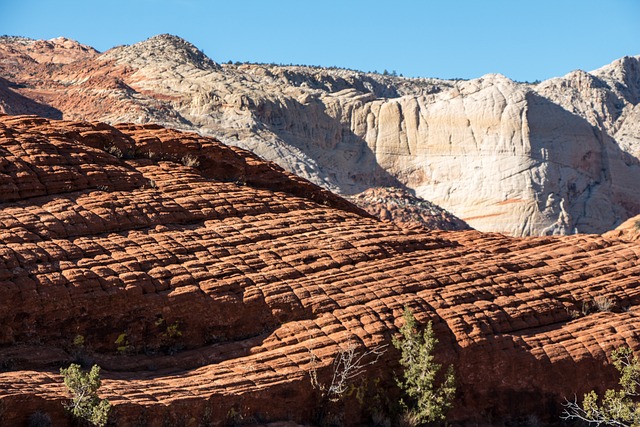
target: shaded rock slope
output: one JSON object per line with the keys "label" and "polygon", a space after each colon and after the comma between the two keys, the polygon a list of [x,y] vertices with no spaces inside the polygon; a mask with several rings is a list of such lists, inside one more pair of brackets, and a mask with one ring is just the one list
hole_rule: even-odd
{"label": "shaded rock slope", "polygon": [[[640,248],[637,243],[593,236],[513,238],[474,231],[442,232],[403,229],[375,220],[347,202],[244,151],[195,134],[183,134],[153,125],[108,125],[97,123],[50,121],[42,118],[2,116],[0,120],[0,402],[0,425],[26,425],[29,415],[39,409],[51,415],[57,427],[69,424],[62,405],[68,398],[57,369],[77,359],[103,366],[101,394],[112,402],[117,426],[228,425],[230,414],[245,420],[311,422],[315,399],[308,372],[316,368],[321,382],[328,380],[335,355],[352,344],[363,350],[388,343],[400,325],[403,308],[408,305],[421,323],[432,320],[439,340],[438,359],[455,366],[459,386],[452,420],[475,422],[534,414],[554,418],[564,397],[615,384],[613,369],[604,366],[611,351],[624,343],[639,352]],[[366,374],[392,381],[398,355],[391,349]],[[354,396],[345,406],[347,426],[369,418],[372,406],[361,408]],[[583,310],[597,298],[608,298],[614,307],[611,313]]]}
{"label": "shaded rock slope", "polygon": [[349,195],[377,186],[407,187],[480,230],[525,235],[600,233],[611,229],[640,212],[640,166],[638,162],[640,133],[640,57],[625,57],[593,72],[576,71],[538,84],[516,83],[497,73],[468,81],[449,81],[437,79],[410,79],[344,70],[293,66],[216,64],[193,45],[175,36],[161,35],[130,46],[120,46],[101,54],[90,48],[65,39],[38,41],[13,37],[0,39],[0,109],[12,114],[31,113],[53,118],[102,120],[108,122],[151,122],[214,136],[226,143],[243,147],[327,189]]}

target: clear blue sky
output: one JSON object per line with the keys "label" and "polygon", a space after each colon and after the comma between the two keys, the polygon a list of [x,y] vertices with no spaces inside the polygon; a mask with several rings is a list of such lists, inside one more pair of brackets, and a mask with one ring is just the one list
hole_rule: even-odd
{"label": "clear blue sky", "polygon": [[0,34],[18,35],[39,39],[66,36],[104,51],[116,45],[131,44],[161,33],[175,34],[193,43],[218,62],[239,61],[287,63],[346,67],[368,71],[396,70],[406,76],[453,78],[475,78],[487,73],[499,72],[513,79],[530,81],[563,75],[574,69],[592,70],[623,56],[640,54],[640,0],[385,0],[226,0],[57,0],[0,0]]}

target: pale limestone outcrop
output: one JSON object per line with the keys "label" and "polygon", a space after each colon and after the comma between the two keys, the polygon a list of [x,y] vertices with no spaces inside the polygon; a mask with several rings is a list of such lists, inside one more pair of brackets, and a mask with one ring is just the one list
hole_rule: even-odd
{"label": "pale limestone outcrop", "polygon": [[[225,143],[246,148],[328,189],[349,195],[377,186],[407,186],[419,196],[440,205],[479,230],[530,235],[604,232],[640,211],[640,164],[639,57],[626,57],[593,72],[578,71],[537,84],[516,83],[501,75],[489,75],[470,81],[447,81],[435,79],[408,79],[353,71],[293,66],[216,64],[190,43],[174,36],[162,35],[137,44],[115,48],[98,57],[92,54],[63,68],[47,82],[13,92],[45,102],[68,118],[89,118],[115,122],[152,122],[218,137]],[[51,82],[60,83],[60,95],[51,95]],[[22,64],[22,68],[36,73],[38,64]]]}

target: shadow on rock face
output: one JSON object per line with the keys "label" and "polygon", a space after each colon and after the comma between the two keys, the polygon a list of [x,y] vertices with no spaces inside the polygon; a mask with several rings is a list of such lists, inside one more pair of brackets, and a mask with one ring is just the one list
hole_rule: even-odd
{"label": "shadow on rock face", "polygon": [[371,187],[405,187],[402,183],[379,165],[374,152],[370,149],[365,140],[354,133],[347,124],[341,122],[339,118],[331,117],[326,111],[326,106],[319,100],[304,104],[292,98],[277,101],[266,99],[255,107],[255,114],[269,130],[275,134],[287,144],[299,150],[316,163],[319,174],[329,186],[340,188],[344,194],[355,194]]}
{"label": "shadow on rock face", "polygon": [[600,233],[613,229],[623,221],[640,211],[640,195],[637,184],[640,180],[640,163],[622,150],[614,140],[604,132],[594,127],[583,118],[572,113],[543,97],[531,92],[527,96],[527,118],[533,165],[529,174],[533,188],[538,196],[538,209],[543,217],[549,217],[554,223],[547,229],[547,234]]}
{"label": "shadow on rock face", "polygon": [[13,115],[36,115],[47,118],[59,120],[63,118],[63,114],[60,110],[45,104],[40,103],[32,99],[25,97],[15,90],[19,88],[18,85],[0,77],[0,112]]}

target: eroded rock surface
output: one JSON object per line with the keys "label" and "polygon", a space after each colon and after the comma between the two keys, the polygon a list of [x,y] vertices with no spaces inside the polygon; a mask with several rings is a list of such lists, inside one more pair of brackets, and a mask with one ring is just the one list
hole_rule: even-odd
{"label": "eroded rock surface", "polygon": [[346,198],[372,215],[384,221],[389,221],[403,228],[423,227],[429,230],[470,230],[469,225],[445,210],[419,197],[404,189],[398,188],[375,187],[353,196],[347,196]]}
{"label": "eroded rock surface", "polygon": [[635,241],[640,240],[640,214],[639,216],[633,217],[629,219],[615,229],[606,233],[604,237],[621,239]]}
{"label": "eroded rock surface", "polygon": [[117,47],[99,55],[93,50],[66,40],[46,42],[12,38],[0,39],[0,86],[0,109],[13,114],[35,113],[54,118],[89,119],[113,122],[155,123],[215,136],[226,143],[243,147],[327,189],[349,195],[380,186],[407,186],[419,196],[453,213],[476,229],[522,235],[598,233],[610,230],[640,211],[639,168],[640,58],[628,56],[590,73],[579,71],[535,85],[515,82],[495,73],[471,81],[448,81],[436,79],[410,79],[342,70],[293,66],[216,64],[191,44],[175,36],[161,35],[134,45]]}
{"label": "eroded rock surface", "polygon": [[[22,425],[36,409],[50,413],[56,426],[68,423],[61,404],[68,398],[57,369],[77,358],[103,366],[101,394],[112,402],[119,426],[224,425],[232,413],[264,422],[286,421],[309,423],[315,402],[308,371],[317,367],[321,381],[331,374],[331,363],[339,351],[354,343],[361,350],[389,343],[400,324],[404,306],[411,307],[420,322],[432,320],[439,339],[438,359],[455,366],[459,392],[451,419],[479,421],[531,414],[556,416],[564,397],[615,384],[614,370],[602,368],[613,349],[624,344],[640,352],[638,311],[640,275],[638,243],[593,236],[514,238],[474,231],[442,232],[403,229],[370,218],[352,205],[241,150],[224,146],[214,139],[148,126],[49,121],[41,118],[1,116],[0,121],[0,225],[0,409],[1,425]],[[370,370],[370,376],[388,376],[397,366],[397,354],[391,350]],[[583,311],[597,298],[607,298],[613,304],[613,312]],[[348,424],[371,415],[354,401],[349,403]]]}

